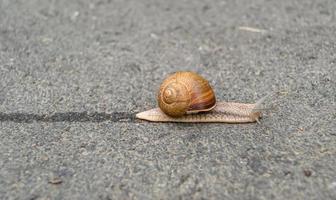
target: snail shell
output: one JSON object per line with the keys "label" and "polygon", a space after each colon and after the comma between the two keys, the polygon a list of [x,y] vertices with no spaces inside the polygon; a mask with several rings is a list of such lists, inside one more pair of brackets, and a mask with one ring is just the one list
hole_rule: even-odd
{"label": "snail shell", "polygon": [[172,117],[179,117],[188,114],[208,111],[213,109],[216,105],[216,100],[215,95],[213,90],[206,79],[199,75],[193,72],[176,72],[165,79],[161,85],[158,96],[158,103],[161,110],[166,114]]}

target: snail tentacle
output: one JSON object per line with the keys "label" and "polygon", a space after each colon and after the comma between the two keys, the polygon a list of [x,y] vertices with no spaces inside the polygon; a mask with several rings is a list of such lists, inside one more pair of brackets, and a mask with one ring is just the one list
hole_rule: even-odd
{"label": "snail tentacle", "polygon": [[270,93],[266,95],[257,101],[254,105],[255,105],[253,109],[253,111],[257,111],[268,110],[268,108],[263,107],[263,105],[267,99],[271,98],[273,95],[274,94]]}

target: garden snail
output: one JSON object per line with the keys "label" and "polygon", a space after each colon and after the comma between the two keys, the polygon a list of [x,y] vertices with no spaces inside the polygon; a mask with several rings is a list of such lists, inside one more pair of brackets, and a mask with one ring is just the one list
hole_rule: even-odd
{"label": "garden snail", "polygon": [[213,122],[236,123],[240,123],[257,122],[261,116],[260,107],[261,103],[265,100],[266,96],[253,104],[229,102],[216,102],[215,94],[208,81],[199,75],[193,72],[176,72],[165,79],[161,85],[157,98],[159,107],[146,111],[137,114],[136,117],[144,120],[156,122]]}

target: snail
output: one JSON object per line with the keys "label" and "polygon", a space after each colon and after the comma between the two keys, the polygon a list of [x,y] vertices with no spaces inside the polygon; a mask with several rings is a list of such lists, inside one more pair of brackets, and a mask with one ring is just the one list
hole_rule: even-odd
{"label": "snail", "polygon": [[261,116],[261,112],[260,105],[263,103],[267,96],[266,96],[255,103],[217,102],[214,92],[208,81],[196,73],[192,72],[177,72],[167,77],[163,82],[160,87],[157,98],[159,108],[156,108],[136,114],[136,118],[149,121],[158,122],[213,122],[236,123],[242,123],[257,122]]}

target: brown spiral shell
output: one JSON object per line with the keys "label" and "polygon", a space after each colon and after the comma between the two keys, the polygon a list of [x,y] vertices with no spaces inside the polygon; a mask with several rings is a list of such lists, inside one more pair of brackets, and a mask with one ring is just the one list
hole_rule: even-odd
{"label": "brown spiral shell", "polygon": [[213,90],[209,84],[208,81],[199,75],[193,72],[176,72],[165,79],[161,85],[158,96],[158,103],[161,110],[166,114],[173,117],[178,117],[187,114],[208,111],[215,107],[216,103],[216,99]]}

